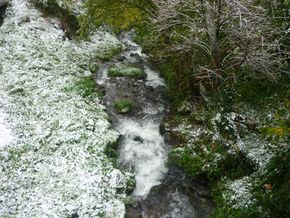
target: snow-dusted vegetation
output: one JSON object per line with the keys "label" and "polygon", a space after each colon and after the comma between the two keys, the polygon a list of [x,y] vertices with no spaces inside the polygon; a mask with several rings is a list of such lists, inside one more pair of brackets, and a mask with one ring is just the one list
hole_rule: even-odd
{"label": "snow-dusted vegetation", "polygon": [[0,217],[71,217],[75,214],[81,217],[123,217],[125,210],[122,191],[117,193],[116,189],[126,190],[126,176],[118,170],[114,169],[104,152],[106,147],[117,140],[118,133],[111,129],[107,114],[97,98],[84,98],[76,87],[79,82],[91,76],[90,66],[95,56],[120,46],[118,40],[110,34],[101,31],[96,34],[92,43],[79,43],[67,40],[59,26],[59,21],[51,18],[44,18],[28,1],[12,0],[7,12],[4,24],[0,30],[0,62],[1,66],[0,81],[0,104],[1,108],[0,121],[1,138],[0,149]]}
{"label": "snow-dusted vegetation", "polygon": [[289,217],[290,211],[290,152],[289,145],[290,123],[289,29],[290,1],[252,0],[205,0],[201,1],[143,0],[118,1],[112,0],[0,0],[0,217],[67,217],[71,218],[84,217],[165,217],[172,218],[195,217],[231,217],[235,218],[254,217]]}

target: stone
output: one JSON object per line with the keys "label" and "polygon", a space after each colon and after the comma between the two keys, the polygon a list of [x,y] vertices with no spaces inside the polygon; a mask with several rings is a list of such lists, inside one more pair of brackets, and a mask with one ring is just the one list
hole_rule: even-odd
{"label": "stone", "polygon": [[143,138],[139,136],[135,136],[133,140],[139,142],[143,143],[144,141],[144,139]]}
{"label": "stone", "polygon": [[122,113],[126,113],[129,112],[130,108],[126,107],[122,109],[121,110],[120,112]]}

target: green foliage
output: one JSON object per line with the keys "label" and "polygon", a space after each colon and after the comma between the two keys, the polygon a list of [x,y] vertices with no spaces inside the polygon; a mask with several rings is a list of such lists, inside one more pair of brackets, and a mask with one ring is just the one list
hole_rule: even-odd
{"label": "green foliage", "polygon": [[[277,153],[268,164],[267,170],[256,185],[256,188],[254,192],[255,196],[258,200],[258,204],[264,208],[271,217],[276,218],[284,217],[288,217],[290,213],[290,194],[289,196],[290,190],[290,149],[287,145],[283,148],[280,148]],[[265,188],[265,184],[269,184],[271,188]]]}
{"label": "green foliage", "polygon": [[211,144],[206,146],[201,144],[196,144],[198,145],[187,147],[174,149],[170,155],[170,159],[177,163],[186,173],[188,175],[193,177],[200,175],[206,176],[209,180],[213,181],[222,177],[225,176],[232,179],[238,178],[242,176],[247,175],[253,170],[253,166],[247,162],[241,153],[229,154],[227,148],[220,144]]}
{"label": "green foliage", "polygon": [[227,190],[225,185],[227,181],[222,180],[216,185],[213,191],[213,195],[217,206],[215,210],[212,215],[212,217],[217,218],[229,217],[238,218],[247,218],[262,217],[269,218],[267,217],[276,218],[285,218],[289,217],[290,211],[290,163],[290,147],[286,147],[278,150],[276,155],[269,163],[266,170],[263,175],[257,174],[252,175],[253,179],[255,183],[251,191],[256,202],[250,206],[246,208],[236,208],[228,202],[224,195],[225,191]]}
{"label": "green foliage", "polygon": [[115,47],[113,47],[108,50],[98,54],[97,55],[96,57],[103,61],[108,61],[112,60],[114,56],[119,55],[117,54],[121,53],[122,49],[122,45],[121,44]]}
{"label": "green foliage", "polygon": [[127,99],[119,99],[121,100],[117,100],[114,104],[115,109],[120,113],[127,113],[131,111],[132,111],[132,110],[134,106],[133,102],[131,100]]}
{"label": "green foliage", "polygon": [[171,54],[169,57],[163,58],[156,62],[156,65],[159,66],[160,71],[166,82],[168,89],[169,95],[171,99],[171,102],[175,105],[179,104],[181,101],[185,100],[193,95],[194,95],[194,86],[192,78],[192,72],[194,71],[192,55],[190,53],[186,54],[177,54],[170,52]]}
{"label": "green foliage", "polygon": [[11,86],[10,89],[9,94],[14,95],[26,96],[27,94],[24,88],[15,86]]}
{"label": "green foliage", "polygon": [[226,184],[228,180],[220,180],[215,186],[213,190],[213,197],[217,206],[211,215],[212,218],[222,218],[226,217],[233,218],[243,218],[268,217],[264,213],[265,217],[261,212],[261,209],[256,206],[240,208],[234,208],[225,198],[224,194],[227,190]]}
{"label": "green foliage", "polygon": [[279,105],[273,108],[275,108],[274,113],[271,118],[266,119],[265,125],[264,125],[260,130],[266,137],[278,140],[281,139],[289,139],[290,133],[290,114],[289,109],[290,105],[290,101],[287,97],[286,100],[282,101],[278,104],[276,105]]}
{"label": "green foliage", "polygon": [[108,70],[108,76],[113,77],[126,77],[139,79],[143,79],[147,76],[146,75],[143,70],[140,69],[132,66],[128,66],[123,64],[118,64],[111,67]]}
{"label": "green foliage", "polygon": [[89,77],[84,77],[80,80],[77,82],[75,87],[71,88],[71,90],[68,89],[67,91],[75,91],[79,92],[82,97],[88,99],[93,100],[93,99],[101,97],[102,95],[98,89],[97,88],[96,83],[93,76],[87,76]]}
{"label": "green foliage", "polygon": [[79,16],[80,27],[81,27],[79,32],[82,37],[87,37],[88,33],[92,31],[97,27],[103,25],[107,25],[115,31],[117,32],[130,29],[135,24],[143,22],[146,16],[148,7],[151,7],[151,1],[141,0],[128,0],[130,1],[122,0],[117,1],[113,0],[88,0],[85,4],[86,9],[86,13]]}
{"label": "green foliage", "polygon": [[118,153],[116,149],[117,143],[118,142],[115,142],[107,144],[106,148],[105,149],[105,153],[109,160],[112,164],[114,168],[117,168],[118,166],[117,162],[118,158]]}

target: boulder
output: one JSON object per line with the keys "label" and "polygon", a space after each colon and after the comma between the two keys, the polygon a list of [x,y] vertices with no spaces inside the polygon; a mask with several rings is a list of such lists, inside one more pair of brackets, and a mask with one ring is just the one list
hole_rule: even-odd
{"label": "boulder", "polygon": [[4,6],[8,4],[9,0],[0,0],[0,7]]}

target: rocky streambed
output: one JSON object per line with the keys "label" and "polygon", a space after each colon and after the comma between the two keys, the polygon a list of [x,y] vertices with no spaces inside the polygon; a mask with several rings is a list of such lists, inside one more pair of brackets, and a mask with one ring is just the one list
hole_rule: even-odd
{"label": "rocky streambed", "polygon": [[[168,154],[170,147],[170,139],[166,141],[160,131],[160,127],[169,110],[169,105],[165,97],[166,86],[163,80],[150,64],[147,56],[142,53],[142,49],[132,41],[135,32],[131,31],[120,36],[120,40],[126,47],[119,55],[112,60],[101,64],[97,74],[96,81],[104,93],[103,102],[111,116],[113,126],[120,132],[121,136],[117,147],[118,155],[118,162],[120,169],[132,171],[135,175],[136,185],[132,195],[134,202],[127,207],[127,217],[154,217],[179,218],[208,217],[213,207],[213,203],[210,196],[210,190],[205,181],[189,179],[184,175],[182,171],[175,167],[167,165]],[[117,108],[119,102],[123,102],[123,108]]]}

